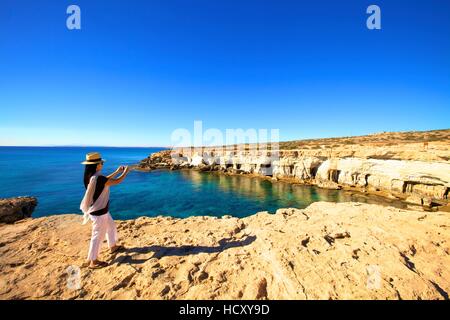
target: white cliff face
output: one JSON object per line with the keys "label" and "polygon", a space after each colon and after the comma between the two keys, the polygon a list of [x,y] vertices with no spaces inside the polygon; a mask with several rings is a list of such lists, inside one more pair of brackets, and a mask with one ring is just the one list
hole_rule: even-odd
{"label": "white cliff face", "polygon": [[204,163],[203,157],[199,155],[194,155],[192,158],[192,160],[190,164],[193,166],[199,166],[199,165]]}
{"label": "white cliff face", "polygon": [[250,156],[246,156],[248,157],[242,157],[241,161],[241,165],[239,169],[247,173],[254,173],[256,168],[256,163],[259,161],[255,158],[257,157]]}
{"label": "white cliff face", "polygon": [[282,178],[287,177],[296,178],[300,180],[308,180],[313,179],[317,170],[319,166],[322,162],[319,158],[313,157],[303,157],[299,158],[289,157],[283,157],[278,160],[273,161],[273,176]]}
{"label": "white cliff face", "polygon": [[232,165],[233,165],[233,160],[231,155],[229,154],[227,154],[227,155],[219,157],[219,163],[222,168],[227,168],[227,166]]}
{"label": "white cliff face", "polygon": [[293,176],[301,180],[314,179],[316,173],[318,169],[323,161],[318,158],[314,157],[305,157],[307,158],[299,159],[294,166]]}
{"label": "white cliff face", "polygon": [[171,156],[172,164],[177,165],[187,165],[192,162],[192,158],[191,158],[187,156],[181,156],[177,154],[178,155],[173,155]]}
{"label": "white cliff face", "polygon": [[216,156],[207,153],[190,157],[180,156],[175,160],[177,165],[187,165],[197,167],[201,165],[216,166],[222,170],[232,169],[239,172],[256,174],[264,176],[272,176],[278,178],[292,178],[317,184],[322,187],[332,187],[336,188],[340,186],[358,187],[370,191],[379,191],[409,199],[413,202],[421,204],[428,203],[432,200],[442,200],[447,203],[450,186],[450,163],[442,162],[430,162],[399,160],[388,160],[353,158],[338,158],[326,159],[310,156],[284,156],[280,157],[272,156],[234,155],[230,153],[222,156]]}
{"label": "white cliff face", "polygon": [[204,155],[203,160],[205,164],[210,165],[215,165],[220,163],[220,161],[219,157],[214,156],[210,155]]}
{"label": "white cliff face", "polygon": [[408,193],[422,195],[436,199],[445,199],[448,194],[448,188],[450,188],[450,164],[446,163],[435,163],[415,161],[366,159],[349,158],[347,159],[336,159],[335,161],[327,160],[320,166],[317,172],[316,180],[322,182],[331,180],[341,185],[352,186],[367,187],[376,189],[393,193]]}

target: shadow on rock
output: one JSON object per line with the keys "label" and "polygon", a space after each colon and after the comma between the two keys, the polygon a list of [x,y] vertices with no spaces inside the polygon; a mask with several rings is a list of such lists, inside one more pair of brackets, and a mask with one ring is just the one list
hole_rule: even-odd
{"label": "shadow on rock", "polygon": [[[247,236],[243,239],[237,240],[232,240],[228,238],[221,239],[218,246],[195,246],[191,245],[173,246],[174,247],[156,245],[141,247],[126,248],[122,251],[127,255],[115,258],[112,263],[119,263],[141,264],[152,258],[160,258],[166,256],[184,256],[202,253],[218,253],[230,248],[246,246],[250,244],[256,240],[256,236]],[[145,259],[133,259],[132,254],[146,254],[151,252],[155,253],[150,257]]]}

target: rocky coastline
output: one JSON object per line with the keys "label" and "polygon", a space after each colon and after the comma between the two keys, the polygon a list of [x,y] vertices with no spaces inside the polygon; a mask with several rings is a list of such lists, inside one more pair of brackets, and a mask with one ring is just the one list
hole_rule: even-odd
{"label": "rocky coastline", "polygon": [[[365,193],[380,195],[388,198],[400,200],[413,205],[418,205],[427,210],[436,209],[450,211],[450,160],[450,130],[443,130],[439,139],[428,142],[417,141],[394,144],[374,142],[360,141],[360,145],[334,140],[331,145],[319,140],[313,145],[302,146],[301,140],[297,149],[280,149],[267,152],[256,152],[246,148],[230,147],[176,148],[155,153],[144,159],[135,168],[139,170],[148,171],[158,169],[168,169],[172,170],[191,169],[207,172],[217,172],[227,174],[239,174],[256,176],[296,183],[315,185],[322,188],[349,189]],[[426,133],[422,133],[419,137],[423,137]]]}
{"label": "rocky coastline", "polygon": [[34,210],[38,203],[37,199],[34,197],[17,197],[15,198],[0,199],[0,223],[13,223],[22,219],[29,218],[31,217]]}
{"label": "rocky coastline", "polygon": [[369,193],[376,193],[433,208],[438,205],[440,209],[429,212],[354,202],[341,203],[315,202],[305,209],[287,208],[277,210],[275,214],[260,212],[246,218],[201,216],[179,219],[171,217],[142,217],[133,220],[117,221],[120,242],[126,249],[112,255],[105,247],[100,257],[109,263],[104,269],[92,270],[84,267],[91,230],[90,225],[81,225],[82,217],[77,213],[30,218],[38,200],[31,197],[0,199],[0,299],[328,299],[450,299],[450,228],[448,208],[450,140],[438,139],[426,144],[426,151],[422,141],[408,144],[370,146],[367,141],[359,148],[345,144],[330,151],[327,147],[311,148],[311,142],[304,142],[309,148],[283,149],[268,154],[251,156],[231,150],[217,155],[217,150],[205,148],[196,153],[181,149],[167,150],[153,154],[136,166],[136,170],[196,170],[227,174],[253,175],[266,179],[311,184],[327,188],[351,188]]}

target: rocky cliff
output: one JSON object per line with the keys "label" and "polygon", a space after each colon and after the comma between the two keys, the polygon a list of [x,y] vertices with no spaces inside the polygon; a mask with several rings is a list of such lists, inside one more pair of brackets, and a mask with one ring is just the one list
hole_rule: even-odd
{"label": "rocky cliff", "polygon": [[62,215],[33,219],[27,219],[11,224],[0,225],[0,299],[449,299],[450,285],[450,226],[448,213],[440,212],[433,213],[408,211],[383,206],[354,203],[334,203],[316,202],[304,210],[292,209],[280,209],[274,215],[263,212],[242,219],[227,217],[192,217],[184,219],[165,217],[150,218],[142,217],[135,220],[117,221],[119,236],[126,249],[112,256],[105,247],[100,258],[110,263],[105,269],[91,270],[82,266],[87,254],[91,229],[89,225],[81,226],[81,215]]}
{"label": "rocky cliff", "polygon": [[0,199],[0,223],[12,223],[22,219],[31,217],[33,211],[37,204],[37,199],[34,197],[18,197],[14,198]]}
{"label": "rocky cliff", "polygon": [[260,155],[249,152],[226,151],[221,153],[206,149],[187,153],[182,150],[169,150],[155,154],[144,160],[139,165],[140,169],[149,170],[163,168],[177,169],[192,168],[204,171],[216,171],[235,174],[251,174],[271,177],[275,179],[285,179],[293,182],[312,184],[327,188],[351,188],[364,192],[375,193],[389,197],[394,197],[411,203],[429,207],[434,206],[447,206],[449,202],[450,178],[450,161],[419,161],[396,159],[385,159],[346,157],[323,157],[321,153],[306,155],[297,151],[286,151],[270,152],[264,155]]}

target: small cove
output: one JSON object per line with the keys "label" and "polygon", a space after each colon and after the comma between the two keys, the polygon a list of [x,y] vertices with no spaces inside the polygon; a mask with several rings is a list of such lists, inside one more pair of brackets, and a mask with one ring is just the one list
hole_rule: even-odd
{"label": "small cove", "polygon": [[[329,190],[311,186],[292,184],[285,182],[274,182],[256,177],[241,175],[230,176],[216,173],[200,172],[193,170],[172,171],[168,170],[157,170],[150,172],[132,171],[122,185],[111,188],[111,213],[115,219],[132,219],[142,216],[163,216],[184,217],[204,215],[219,216],[228,215],[243,217],[262,211],[274,212],[279,208],[295,207],[304,208],[316,201],[342,202],[355,201],[366,203],[390,205],[402,208],[406,207],[402,202],[371,195],[340,190]],[[116,148],[94,147],[0,147],[0,173],[3,179],[0,189],[1,198],[30,195],[37,197],[39,203],[32,216],[36,217],[68,213],[80,213],[78,208],[84,189],[82,183],[83,167],[80,163],[88,151],[99,151],[106,160],[103,174],[108,174],[121,164],[133,164],[162,148]]]}

